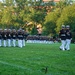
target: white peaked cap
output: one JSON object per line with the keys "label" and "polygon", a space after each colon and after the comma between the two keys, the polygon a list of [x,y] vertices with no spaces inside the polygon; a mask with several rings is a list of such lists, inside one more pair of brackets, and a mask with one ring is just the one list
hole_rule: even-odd
{"label": "white peaked cap", "polygon": [[62,28],[66,26],[64,25],[62,25]]}
{"label": "white peaked cap", "polygon": [[69,24],[68,26],[67,24],[66,28],[70,28]]}

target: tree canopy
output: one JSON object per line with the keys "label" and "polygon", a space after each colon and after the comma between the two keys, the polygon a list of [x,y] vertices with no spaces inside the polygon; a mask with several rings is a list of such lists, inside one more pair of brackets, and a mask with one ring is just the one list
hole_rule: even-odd
{"label": "tree canopy", "polygon": [[75,32],[75,6],[74,2],[73,4],[70,4],[70,0],[69,3],[67,0],[58,2],[56,5],[53,0],[48,2],[49,3],[45,3],[41,0],[37,1],[38,0],[31,1],[33,0],[3,0],[3,2],[0,2],[0,28],[17,28],[17,29],[21,27],[22,28],[29,31],[31,34],[35,34],[34,33],[36,30],[36,28],[38,24],[42,25],[43,33],[45,35],[54,35],[58,34],[58,33],[60,29],[62,24],[66,25],[70,25],[72,32]]}

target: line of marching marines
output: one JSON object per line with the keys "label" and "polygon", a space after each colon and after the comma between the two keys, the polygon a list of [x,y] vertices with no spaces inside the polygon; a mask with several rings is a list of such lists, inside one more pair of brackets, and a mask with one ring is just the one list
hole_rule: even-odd
{"label": "line of marching marines", "polygon": [[20,30],[11,29],[13,30],[9,29],[3,29],[5,30],[1,29],[0,30],[0,47],[12,47],[10,46],[15,47],[17,46],[21,48],[24,46],[25,46],[25,40],[26,34],[25,30],[19,29]]}

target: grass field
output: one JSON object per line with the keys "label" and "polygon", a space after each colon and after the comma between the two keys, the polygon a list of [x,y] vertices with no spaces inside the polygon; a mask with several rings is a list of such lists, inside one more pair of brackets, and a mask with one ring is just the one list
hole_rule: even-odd
{"label": "grass field", "polygon": [[7,48],[1,47],[0,48],[0,75],[75,75],[75,44],[71,44],[71,50],[69,51],[63,51],[59,50],[59,48],[60,44],[26,44],[26,47],[21,48],[15,47],[16,48],[10,47],[12,48],[5,47]]}

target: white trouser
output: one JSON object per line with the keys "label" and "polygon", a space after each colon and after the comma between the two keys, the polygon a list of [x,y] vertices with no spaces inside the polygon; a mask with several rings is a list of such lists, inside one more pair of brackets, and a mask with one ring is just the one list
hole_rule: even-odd
{"label": "white trouser", "polygon": [[0,48],[2,45],[2,40],[0,38]]}
{"label": "white trouser", "polygon": [[66,50],[67,50],[71,49],[70,48],[71,39],[66,39],[66,48],[65,46]]}
{"label": "white trouser", "polygon": [[61,44],[60,49],[65,50],[65,46],[66,40],[61,40]]}
{"label": "white trouser", "polygon": [[23,38],[23,46],[25,46],[25,40]]}
{"label": "white trouser", "polygon": [[3,46],[6,47],[7,45],[7,40],[3,40]]}
{"label": "white trouser", "polygon": [[12,39],[12,46],[15,47],[16,47],[16,39]]}
{"label": "white trouser", "polygon": [[8,47],[11,47],[11,39],[8,39]]}
{"label": "white trouser", "polygon": [[18,47],[22,48],[23,46],[22,41],[24,40],[19,40],[18,38]]}

